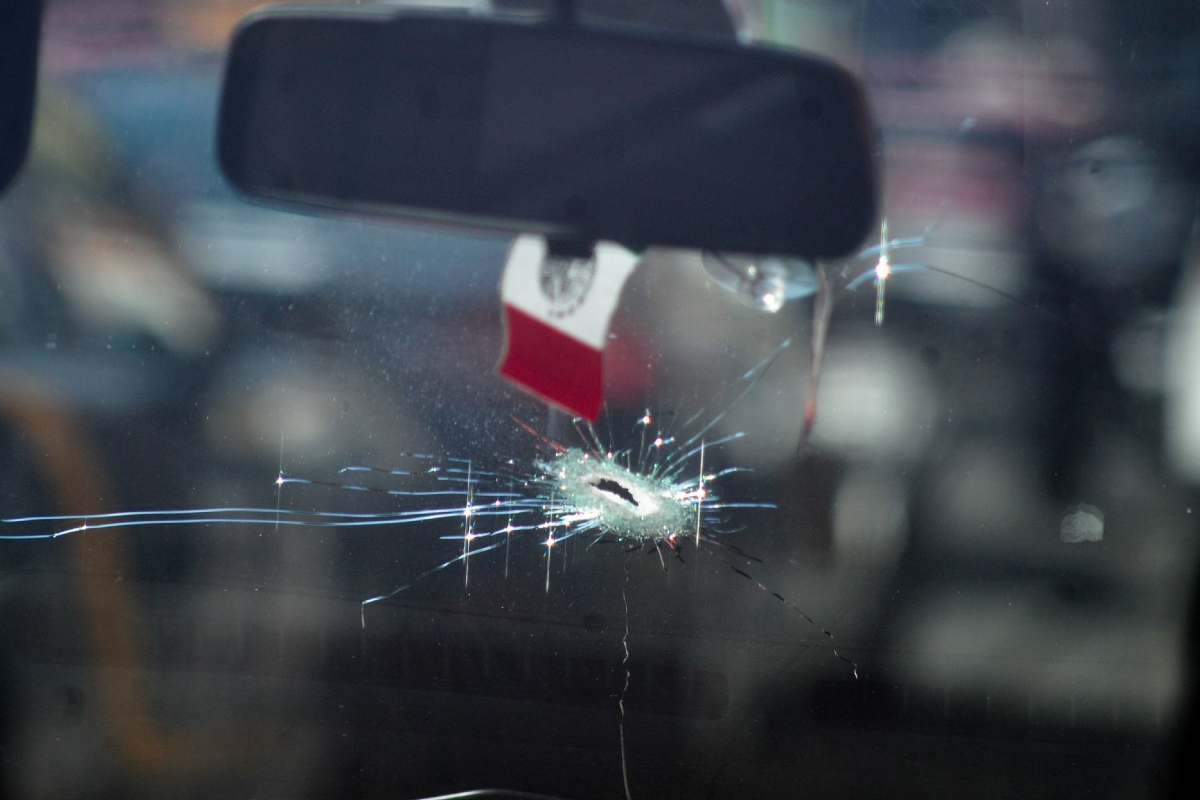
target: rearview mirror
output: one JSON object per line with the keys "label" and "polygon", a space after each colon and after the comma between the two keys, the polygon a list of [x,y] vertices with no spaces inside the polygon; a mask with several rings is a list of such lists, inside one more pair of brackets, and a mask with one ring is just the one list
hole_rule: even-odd
{"label": "rearview mirror", "polygon": [[31,137],[38,58],[38,45],[41,9],[40,0],[13,0],[4,3],[0,11],[0,193],[4,190],[15,176],[25,159]]}
{"label": "rearview mirror", "polygon": [[260,11],[243,22],[232,41],[220,111],[218,158],[230,182],[250,196],[354,212],[386,213],[540,234],[587,244],[603,238],[635,248],[651,245],[812,257],[848,254],[864,238],[876,212],[872,141],[865,103],[854,78],[837,66],[805,55],[732,42],[624,29],[408,12],[391,8],[305,8]]}

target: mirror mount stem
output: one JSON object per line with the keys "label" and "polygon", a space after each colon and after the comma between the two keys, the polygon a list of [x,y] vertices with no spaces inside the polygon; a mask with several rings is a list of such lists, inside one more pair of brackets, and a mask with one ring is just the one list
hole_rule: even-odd
{"label": "mirror mount stem", "polygon": [[557,0],[555,5],[556,11],[554,18],[554,22],[558,25],[564,27],[575,27],[578,23],[576,4],[575,0]]}

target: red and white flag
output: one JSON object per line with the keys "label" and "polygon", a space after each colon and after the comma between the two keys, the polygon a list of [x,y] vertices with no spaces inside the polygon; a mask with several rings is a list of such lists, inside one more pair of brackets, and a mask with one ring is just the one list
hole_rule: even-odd
{"label": "red and white flag", "polygon": [[500,374],[543,399],[575,415],[596,421],[602,407],[604,386],[602,356],[608,337],[609,326],[625,281],[637,263],[637,256],[617,244],[597,243],[592,259],[550,256],[544,237],[524,234],[514,240],[499,287],[505,315],[506,345],[498,370]]}

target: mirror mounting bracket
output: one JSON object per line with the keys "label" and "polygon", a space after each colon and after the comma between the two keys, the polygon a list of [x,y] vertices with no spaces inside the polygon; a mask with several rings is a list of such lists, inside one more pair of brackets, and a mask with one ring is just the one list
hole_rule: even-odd
{"label": "mirror mounting bracket", "polygon": [[547,237],[547,255],[559,258],[576,258],[589,259],[593,257],[596,242],[585,238],[567,237]]}

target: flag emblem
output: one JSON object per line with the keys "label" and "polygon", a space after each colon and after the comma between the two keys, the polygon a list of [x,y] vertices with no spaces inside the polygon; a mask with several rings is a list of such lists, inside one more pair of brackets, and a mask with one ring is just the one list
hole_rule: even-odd
{"label": "flag emblem", "polygon": [[609,326],[622,289],[638,258],[625,248],[609,243],[598,243],[591,258],[575,258],[550,255],[544,237],[523,234],[513,242],[501,281],[506,337],[505,350],[498,368],[500,374],[546,401],[573,414],[595,421],[603,405],[603,353],[608,337]]}

